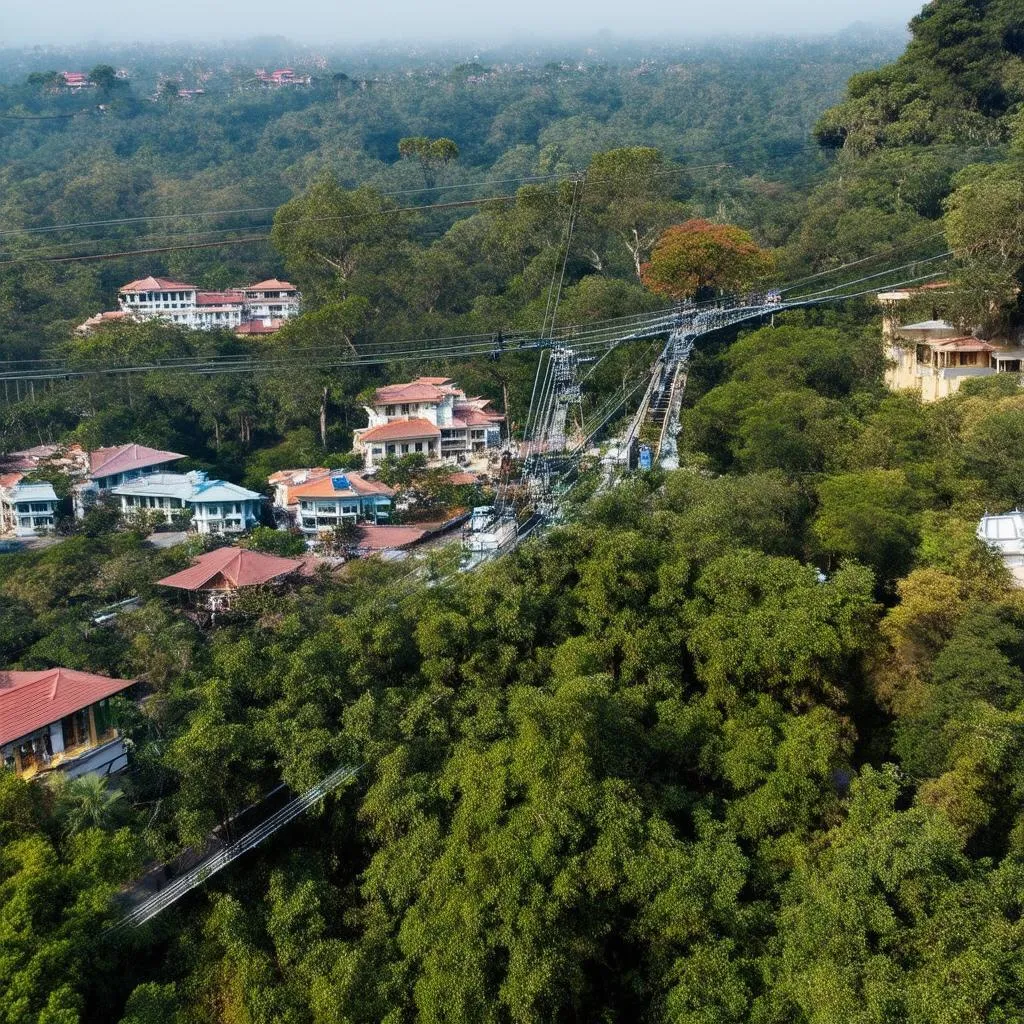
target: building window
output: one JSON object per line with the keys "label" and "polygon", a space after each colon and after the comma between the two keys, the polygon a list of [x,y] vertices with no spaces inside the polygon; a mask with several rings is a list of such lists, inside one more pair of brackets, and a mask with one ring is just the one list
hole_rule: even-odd
{"label": "building window", "polygon": [[415,452],[423,452],[423,442],[415,442]]}
{"label": "building window", "polygon": [[90,740],[88,713],[88,709],[82,709],[64,717],[61,722],[64,745],[66,749],[88,744]]}

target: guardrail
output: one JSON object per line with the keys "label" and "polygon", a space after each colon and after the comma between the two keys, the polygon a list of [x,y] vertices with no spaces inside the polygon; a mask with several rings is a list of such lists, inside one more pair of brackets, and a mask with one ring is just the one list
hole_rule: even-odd
{"label": "guardrail", "polygon": [[365,765],[340,767],[228,846],[207,858],[193,869],[129,911],[111,930],[129,927],[137,927],[150,920],[188,893],[202,884],[233,861],[258,845],[279,829],[299,816],[345,782],[359,773]]}

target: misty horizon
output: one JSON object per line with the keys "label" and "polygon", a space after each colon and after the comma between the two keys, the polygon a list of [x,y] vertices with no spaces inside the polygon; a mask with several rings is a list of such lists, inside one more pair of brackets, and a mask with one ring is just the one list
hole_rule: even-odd
{"label": "misty horizon", "polygon": [[452,0],[438,0],[428,8],[411,0],[396,0],[347,12],[315,0],[290,5],[284,19],[279,5],[260,0],[245,3],[229,0],[211,9],[201,0],[181,0],[172,21],[155,24],[123,0],[109,0],[86,8],[59,0],[48,0],[7,12],[0,28],[0,48],[61,47],[189,42],[211,46],[262,37],[282,37],[301,45],[354,48],[406,45],[539,45],[609,35],[616,41],[690,42],[715,38],[798,37],[833,34],[858,26],[896,31],[921,9],[921,0],[838,0],[811,8],[802,0],[773,0],[769,4],[748,0],[725,0],[714,6],[672,5],[660,0],[639,0],[627,7],[604,0],[584,4],[576,0],[555,9],[539,0],[526,0],[513,10],[466,10]]}

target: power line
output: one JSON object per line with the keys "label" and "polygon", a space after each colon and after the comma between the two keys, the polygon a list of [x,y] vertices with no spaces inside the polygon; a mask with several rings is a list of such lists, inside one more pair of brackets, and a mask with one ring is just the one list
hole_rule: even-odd
{"label": "power line", "polygon": [[[0,229],[0,237],[12,234],[38,234],[85,227],[118,226],[155,220],[168,220],[274,212],[281,208],[284,203],[275,206],[266,206],[229,209],[187,211],[179,213],[143,215],[133,217],[79,222],[66,222],[50,225]],[[366,181],[353,186],[347,191],[371,189],[379,196],[390,197],[456,189],[511,184],[571,180],[583,172],[575,170],[538,175],[530,175],[501,179],[487,179],[438,185],[413,189],[378,190]],[[713,163],[690,165],[681,164],[675,167],[649,172],[646,177],[680,176],[690,171],[714,169],[736,166],[728,161],[718,161]],[[592,178],[592,183],[608,183],[615,179]]]}
{"label": "power line", "polygon": [[[319,369],[381,365],[392,362],[411,362],[423,359],[464,358],[489,354],[495,351],[494,334],[486,334],[395,343],[404,347],[365,351],[334,356],[315,349],[308,359],[302,354],[311,350],[286,351],[269,359],[236,354],[206,357],[177,357],[173,360],[126,366],[73,366],[49,364],[31,369],[7,370],[0,378],[12,382],[89,376],[156,372],[209,374],[237,372],[258,373],[293,368]],[[689,307],[681,313],[676,307],[588,324],[567,326],[545,339],[530,331],[509,332],[509,353],[547,348],[556,341],[569,343],[582,349],[632,338],[640,339],[671,328],[674,317],[681,315],[713,315],[719,305],[713,302]],[[942,259],[954,254],[950,251],[842,283],[831,288],[795,297],[776,308],[793,307],[845,296],[838,293],[853,286]],[[533,388],[540,387],[543,406],[547,385],[538,378]]]}

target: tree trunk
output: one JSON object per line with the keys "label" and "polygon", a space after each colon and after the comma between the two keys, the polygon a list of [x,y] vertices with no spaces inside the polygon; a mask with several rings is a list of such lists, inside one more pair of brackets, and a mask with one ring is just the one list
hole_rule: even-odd
{"label": "tree trunk", "polygon": [[322,393],[322,399],[320,407],[319,420],[320,434],[322,447],[326,449],[327,445],[327,406],[329,394],[329,388],[325,386]]}
{"label": "tree trunk", "polygon": [[633,229],[632,233],[633,237],[633,242],[626,241],[626,246],[633,260],[635,271],[638,281],[642,281],[642,274],[641,270],[642,262],[641,256],[642,246],[637,230]]}

